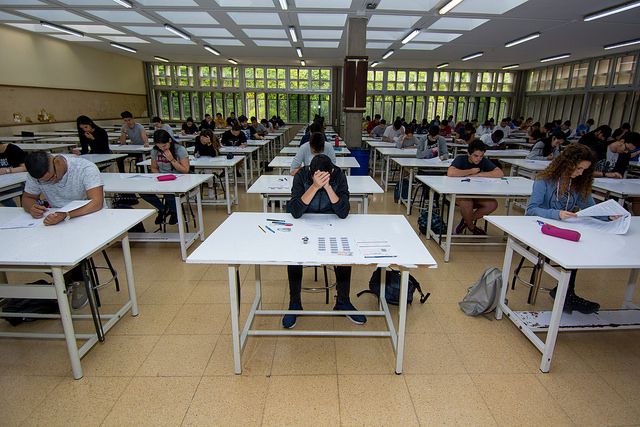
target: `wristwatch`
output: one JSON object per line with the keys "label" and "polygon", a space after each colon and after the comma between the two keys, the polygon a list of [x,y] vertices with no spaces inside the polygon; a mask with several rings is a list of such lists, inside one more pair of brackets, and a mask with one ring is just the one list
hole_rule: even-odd
{"label": "wristwatch", "polygon": [[70,213],[68,212],[65,213],[65,217],[64,221],[69,221],[71,218]]}

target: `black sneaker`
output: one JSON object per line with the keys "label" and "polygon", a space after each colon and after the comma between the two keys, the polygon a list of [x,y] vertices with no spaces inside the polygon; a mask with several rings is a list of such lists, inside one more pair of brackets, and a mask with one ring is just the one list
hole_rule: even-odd
{"label": "black sneaker", "polygon": [[[341,303],[337,302],[333,309],[333,310],[338,311],[358,311],[351,302]],[[360,325],[365,324],[367,320],[365,315],[350,314],[346,316],[354,323]]]}
{"label": "black sneaker", "polygon": [[[595,302],[589,301],[572,293],[568,293],[565,299],[563,310],[565,312],[568,314],[572,314],[573,310],[575,310],[584,314],[591,314],[597,312],[601,306]],[[554,287],[549,293],[552,299],[555,299],[557,288],[558,287]]]}
{"label": "black sneaker", "polygon": [[158,214],[155,220],[155,224],[158,225],[162,224],[164,221],[164,213],[158,213]]}
{"label": "black sneaker", "polygon": [[[296,327],[295,326],[297,322],[297,315],[293,314],[286,314],[282,319],[282,326],[287,329],[292,329],[290,328]],[[303,310],[301,303],[297,302],[298,303],[290,302],[288,310]]]}
{"label": "black sneaker", "polygon": [[170,225],[174,225],[178,223],[177,213],[171,213],[169,214],[168,223]]}
{"label": "black sneaker", "polygon": [[466,227],[466,224],[463,218],[460,222],[458,225],[455,229],[455,233],[456,235],[461,234],[463,233]]}

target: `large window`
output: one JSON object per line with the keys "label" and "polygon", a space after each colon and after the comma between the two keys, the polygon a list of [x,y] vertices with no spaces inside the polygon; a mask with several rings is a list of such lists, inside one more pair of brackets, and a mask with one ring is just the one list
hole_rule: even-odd
{"label": "large window", "polygon": [[367,91],[383,91],[383,86],[384,72],[379,70],[368,70],[367,87]]}
{"label": "large window", "polygon": [[614,78],[614,85],[631,85],[633,81],[637,59],[636,55],[628,55],[616,58]]}
{"label": "large window", "polygon": [[609,82],[611,60],[607,58],[604,58],[597,61],[596,62],[594,71],[593,75],[592,86],[607,86]]}

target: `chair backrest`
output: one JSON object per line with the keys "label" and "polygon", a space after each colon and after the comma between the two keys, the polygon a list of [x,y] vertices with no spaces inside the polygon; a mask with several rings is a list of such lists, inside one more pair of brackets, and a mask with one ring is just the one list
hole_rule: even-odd
{"label": "chair backrest", "polygon": [[21,136],[26,137],[31,137],[35,136],[34,133],[35,132],[27,131],[22,131],[21,134]]}

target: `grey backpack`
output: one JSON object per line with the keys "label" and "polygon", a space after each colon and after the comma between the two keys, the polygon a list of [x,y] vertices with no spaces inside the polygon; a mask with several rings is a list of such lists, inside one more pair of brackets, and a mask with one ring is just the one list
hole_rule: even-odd
{"label": "grey backpack", "polygon": [[502,284],[502,274],[499,268],[491,267],[484,271],[482,275],[472,286],[468,288],[467,293],[459,305],[462,311],[469,316],[475,316],[488,313],[494,310],[497,305]]}

